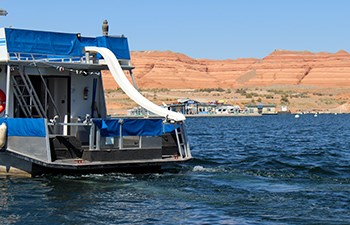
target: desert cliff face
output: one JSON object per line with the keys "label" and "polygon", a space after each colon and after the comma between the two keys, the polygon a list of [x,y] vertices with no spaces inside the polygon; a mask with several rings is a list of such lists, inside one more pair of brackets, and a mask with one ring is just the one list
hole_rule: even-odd
{"label": "desert cliff face", "polygon": [[[152,51],[132,52],[131,57],[132,64],[136,67],[133,72],[134,72],[137,84],[142,89],[160,88],[175,89],[229,88],[256,87],[278,85],[303,85],[307,86],[331,88],[338,87],[350,87],[350,54],[344,51],[340,51],[336,53],[313,53],[305,51],[291,51],[277,50],[262,59],[257,59],[251,58],[231,60],[218,60],[194,59],[180,53]],[[112,78],[106,74],[105,85],[106,89],[115,89],[114,82],[109,82]]]}
{"label": "desert cliff face", "polygon": [[301,85],[332,88],[335,87],[349,87],[350,83],[350,55],[344,51],[340,51],[334,54],[328,53],[295,52],[291,51],[276,51],[263,59],[254,66],[256,69],[256,77],[248,81],[247,84],[262,85],[280,84],[297,85]]}
{"label": "desert cliff face", "polygon": [[[280,106],[282,96],[287,96],[289,100],[289,106],[292,112],[303,111],[350,112],[350,54],[342,50],[335,53],[314,53],[306,51],[293,51],[277,50],[262,59],[249,58],[221,60],[193,59],[183,54],[171,52],[149,51],[131,52],[131,62],[136,67],[133,71],[137,85],[146,97],[157,104],[174,102],[180,98],[189,98],[204,102],[226,99],[228,104],[237,104],[241,105],[262,100],[263,103],[271,103]],[[126,110],[137,106],[120,91],[115,91],[118,87],[109,72],[105,71],[103,75],[103,81],[105,89],[109,90],[106,97],[109,111],[113,113],[126,113]],[[208,92],[208,88],[214,90],[219,88],[224,89],[225,92]],[[246,90],[244,95],[236,93],[242,89]]]}

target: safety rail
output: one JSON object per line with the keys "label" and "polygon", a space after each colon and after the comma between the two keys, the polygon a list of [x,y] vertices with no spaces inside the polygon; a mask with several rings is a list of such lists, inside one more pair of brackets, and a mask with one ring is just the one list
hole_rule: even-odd
{"label": "safety rail", "polygon": [[[86,134],[89,140],[88,145],[90,150],[99,150],[107,148],[111,149],[114,148],[122,150],[125,149],[133,149],[138,148],[140,149],[145,147],[142,140],[149,138],[140,136],[125,136],[121,135],[118,137],[105,137],[101,136],[101,131],[94,123],[91,122],[87,123],[48,123],[48,127],[62,126],[64,131],[59,133],[54,133],[50,135],[55,136],[59,136],[61,135],[66,136],[68,132],[66,131],[70,128],[75,127],[89,127],[89,133]],[[71,135],[75,136],[80,132],[77,130]],[[122,133],[122,126],[120,126],[120,133]],[[149,141],[147,142],[149,145]],[[133,144],[129,143],[133,142]],[[150,145],[147,147],[151,147]]]}
{"label": "safety rail", "polygon": [[80,62],[84,62],[85,60],[85,56],[81,57],[77,56],[71,56],[71,57],[55,55],[36,54],[30,53],[9,53],[9,58],[10,60],[19,61],[34,61],[53,62],[63,62],[67,63]]}
{"label": "safety rail", "polygon": [[[13,61],[29,61],[53,63],[77,63],[100,64],[104,64],[104,60],[99,59],[99,60],[96,59],[96,55],[91,54],[87,54],[83,56],[72,56],[50,55],[40,54],[26,53],[22,53],[17,52],[13,53],[9,53],[9,59]],[[134,68],[129,59],[118,59],[119,64],[124,68],[127,69]]]}
{"label": "safety rail", "polygon": [[[49,122],[48,127],[63,126],[63,132],[61,128],[60,133],[51,133],[52,136],[68,135],[70,129],[70,135],[75,136],[79,139],[84,138],[87,140],[89,150],[117,149],[121,150],[134,149],[162,148],[162,135],[169,133],[174,133],[174,140],[178,149],[179,157],[182,158],[186,158],[191,157],[190,150],[184,125],[184,123],[165,123],[161,120],[162,123],[161,132],[157,132],[153,134],[144,133],[140,133],[137,135],[126,135],[124,134],[127,127],[123,125],[125,121],[130,121],[133,123],[142,120],[140,119],[113,119],[118,126],[114,127],[115,135],[107,136],[103,133],[103,128],[92,121],[87,122],[67,123],[61,123]],[[78,135],[80,127],[86,128],[84,133],[85,137]],[[94,121],[102,121],[100,118]],[[144,119],[149,120],[153,119]]]}
{"label": "safety rail", "polygon": [[[149,137],[139,136],[125,136],[121,135],[117,137],[105,137],[101,135],[101,130],[95,124],[91,124],[89,148],[91,150],[114,149],[124,150],[131,149],[135,149],[150,148],[152,147],[157,148],[161,148],[161,141],[160,137],[153,136]],[[122,133],[122,126],[120,126],[120,133]]]}

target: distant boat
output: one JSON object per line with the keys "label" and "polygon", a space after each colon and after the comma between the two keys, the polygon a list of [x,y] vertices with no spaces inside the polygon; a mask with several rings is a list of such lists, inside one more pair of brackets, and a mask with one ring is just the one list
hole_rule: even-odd
{"label": "distant boat", "polygon": [[299,118],[300,116],[301,115],[297,114],[296,113],[295,118]]}

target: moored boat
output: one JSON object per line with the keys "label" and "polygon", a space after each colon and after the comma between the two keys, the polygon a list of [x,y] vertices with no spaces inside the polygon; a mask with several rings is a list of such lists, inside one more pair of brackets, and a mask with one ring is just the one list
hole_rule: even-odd
{"label": "moored boat", "polygon": [[[184,162],[192,158],[185,127],[185,118],[182,114],[170,111],[156,105],[143,97],[125,76],[124,70],[133,76],[128,43],[126,36],[109,36],[105,34],[99,37],[83,37],[78,33],[63,33],[5,28],[0,28],[0,123],[2,127],[0,134],[0,174],[23,174],[31,176],[44,173],[88,173],[118,171],[128,171],[132,172],[159,169],[162,165]],[[109,70],[118,84],[130,98],[142,107],[157,115],[151,118],[133,118],[123,117],[113,118],[107,115],[101,70]]]}

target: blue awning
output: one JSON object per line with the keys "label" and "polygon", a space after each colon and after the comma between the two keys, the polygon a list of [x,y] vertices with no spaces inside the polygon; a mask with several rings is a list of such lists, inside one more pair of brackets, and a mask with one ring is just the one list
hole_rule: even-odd
{"label": "blue awning", "polygon": [[84,54],[82,49],[86,46],[106,47],[115,54],[118,59],[130,60],[130,55],[127,38],[125,37],[105,37],[105,36],[93,38],[87,37],[80,37],[78,34],[41,31],[27,30],[9,28],[5,28],[6,41],[8,53],[13,53],[32,54],[41,55],[42,58],[51,56],[55,57],[59,56],[64,57],[64,56],[75,57],[82,57]]}

